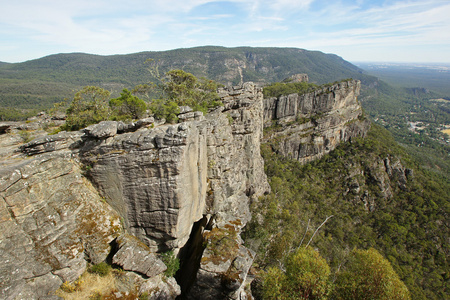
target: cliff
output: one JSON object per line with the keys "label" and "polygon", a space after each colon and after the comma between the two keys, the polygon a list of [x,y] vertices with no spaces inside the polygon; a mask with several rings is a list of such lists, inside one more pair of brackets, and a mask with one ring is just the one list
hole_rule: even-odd
{"label": "cliff", "polygon": [[366,135],[370,122],[364,119],[362,109],[357,99],[360,92],[361,83],[355,79],[334,84],[315,91],[311,93],[286,95],[276,98],[264,99],[264,123],[267,130],[264,140],[275,142],[276,152],[303,163],[317,159],[334,149],[339,143],[347,141],[353,137]]}
{"label": "cliff", "polygon": [[[296,95],[264,100],[261,89],[251,83],[218,91],[224,105],[205,115],[182,106],[178,124],[159,123],[150,118],[129,124],[112,121],[105,121],[78,132],[48,136],[39,131],[40,137],[19,146],[16,125],[12,124],[1,137],[9,149],[2,154],[0,223],[2,227],[0,249],[4,259],[0,264],[1,275],[0,294],[3,299],[37,298],[51,295],[64,281],[73,281],[85,270],[88,263],[97,263],[105,260],[123,268],[142,293],[150,290],[150,286],[163,286],[152,297],[174,298],[181,292],[186,299],[247,299],[251,297],[246,290],[247,274],[256,254],[242,245],[241,230],[251,218],[249,207],[253,199],[269,191],[260,150],[264,127],[276,122],[270,138],[280,141],[280,152],[304,161],[318,158],[339,143],[365,131],[359,120],[361,109],[356,100],[360,82],[352,81],[336,85],[310,95]],[[166,268],[154,253],[173,250],[181,260],[181,268],[176,277],[179,285],[160,277]],[[311,118],[303,123],[298,121]]]}

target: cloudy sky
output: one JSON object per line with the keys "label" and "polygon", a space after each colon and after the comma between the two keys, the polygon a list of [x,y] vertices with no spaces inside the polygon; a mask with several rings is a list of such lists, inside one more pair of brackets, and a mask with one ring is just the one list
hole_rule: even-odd
{"label": "cloudy sky", "polygon": [[189,0],[0,0],[0,62],[20,62],[57,53],[81,52],[105,55],[165,50],[207,45],[269,47],[293,47],[334,53],[350,61],[421,62],[450,62],[450,0],[237,0],[223,1]]}

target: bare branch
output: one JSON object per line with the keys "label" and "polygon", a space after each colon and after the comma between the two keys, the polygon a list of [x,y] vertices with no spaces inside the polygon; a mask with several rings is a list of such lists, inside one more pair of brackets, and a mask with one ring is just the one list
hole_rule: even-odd
{"label": "bare branch", "polygon": [[310,239],[308,243],[305,247],[306,249],[309,246],[313,239],[315,235],[318,231],[329,219],[333,217],[333,215],[332,215],[328,217],[322,222],[322,223],[315,231]]}
{"label": "bare branch", "polygon": [[308,222],[305,232],[301,241],[297,249],[300,248],[303,243],[304,240],[306,236],[307,232],[309,228],[311,218],[310,220],[309,218]]}

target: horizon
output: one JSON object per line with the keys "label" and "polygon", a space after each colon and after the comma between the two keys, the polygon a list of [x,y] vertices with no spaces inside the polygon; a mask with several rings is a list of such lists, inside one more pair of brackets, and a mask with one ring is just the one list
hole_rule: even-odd
{"label": "horizon", "polygon": [[90,53],[98,55],[121,55],[146,51],[163,51],[207,45],[222,45],[227,48],[245,45],[252,47],[284,47],[305,49],[335,54],[348,61],[442,62],[450,64],[450,2],[439,0],[340,0],[331,2],[326,0],[231,0],[227,1],[191,0],[146,1],[140,0],[125,3],[115,0],[85,0],[64,2],[51,0],[42,3],[30,0],[16,1],[1,0],[4,13],[0,19],[0,62],[14,63],[37,59],[57,53]]}
{"label": "horizon", "polygon": [[[107,54],[106,55],[100,54],[91,53],[83,52],[66,52],[56,53],[45,55],[41,57],[33,58],[28,60],[16,62],[9,62],[0,60],[0,63],[11,64],[18,64],[41,59],[57,55],[66,55],[77,54],[99,56],[105,57],[112,56],[121,56],[130,55],[148,52],[161,52],[178,50],[183,49],[189,49],[205,47],[221,47],[230,49],[235,48],[281,48],[279,49],[287,48],[291,48],[304,50],[309,51],[323,51],[317,50],[312,50],[300,48],[292,47],[264,47],[242,46],[230,47],[215,45],[206,45],[202,46],[197,46],[181,48],[177,48],[157,51],[147,50],[136,52],[129,53]],[[414,65],[420,64],[431,65],[441,65],[450,66],[450,62],[436,62],[414,61],[382,61],[360,60],[349,60],[342,58],[345,60],[355,65],[360,64],[393,64],[409,66]],[[323,53],[333,55],[338,55],[333,53],[327,53],[323,52]]]}

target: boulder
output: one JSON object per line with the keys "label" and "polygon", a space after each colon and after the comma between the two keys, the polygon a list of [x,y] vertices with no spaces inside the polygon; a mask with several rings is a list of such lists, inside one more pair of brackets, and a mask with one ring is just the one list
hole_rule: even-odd
{"label": "boulder", "polygon": [[113,264],[119,265],[125,270],[139,273],[148,277],[152,277],[160,274],[166,270],[167,268],[163,262],[153,253],[152,253],[148,247],[135,237],[128,235],[120,235],[115,241],[116,247],[118,248],[112,259]]}
{"label": "boulder", "polygon": [[87,136],[99,139],[105,139],[109,137],[111,137],[117,134],[118,126],[118,122],[114,121],[103,121],[97,124],[91,125],[84,129],[84,131]]}

